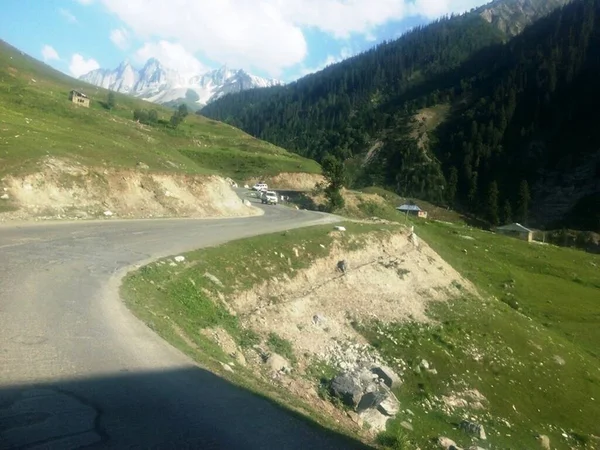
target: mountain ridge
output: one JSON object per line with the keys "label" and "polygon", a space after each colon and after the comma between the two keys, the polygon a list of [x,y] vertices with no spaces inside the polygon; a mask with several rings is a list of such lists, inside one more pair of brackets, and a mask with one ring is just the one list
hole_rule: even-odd
{"label": "mountain ridge", "polygon": [[251,74],[242,69],[231,69],[225,65],[217,69],[210,70],[204,73],[185,75],[163,64],[157,58],[149,58],[141,69],[136,69],[127,59],[120,63],[116,69],[110,69],[100,68],[83,75],[79,79],[94,85],[147,100],[154,103],[163,104],[169,104],[184,102],[195,109],[200,109],[207,104],[228,94],[250,89],[276,86],[282,84],[280,80],[263,78]]}

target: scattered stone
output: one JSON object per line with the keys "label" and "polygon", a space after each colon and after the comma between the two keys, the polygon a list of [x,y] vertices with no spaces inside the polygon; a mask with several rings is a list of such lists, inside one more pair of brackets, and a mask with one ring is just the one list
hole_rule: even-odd
{"label": "scattered stone", "polygon": [[204,277],[208,278],[208,279],[221,288],[224,287],[223,283],[215,276],[207,272],[205,272]]}
{"label": "scattered stone", "polygon": [[413,411],[409,409],[406,409],[405,412],[410,415],[413,416],[415,415]]}
{"label": "scattered stone", "polygon": [[410,431],[413,431],[413,425],[408,422],[404,421],[400,423],[400,426]]}
{"label": "scattered stone", "polygon": [[249,200],[245,199],[243,202],[245,206],[250,207],[252,206],[251,202]]}
{"label": "scattered stone", "polygon": [[386,429],[386,423],[391,418],[383,414],[376,409],[367,409],[359,413],[359,417],[365,422],[369,424],[372,432],[377,433]]}
{"label": "scattered stone", "polygon": [[291,372],[291,367],[289,362],[282,356],[275,353],[273,353],[267,358],[266,363],[270,368],[272,372],[287,373]]}
{"label": "scattered stone", "polygon": [[485,431],[483,426],[479,424],[470,421],[464,420],[459,425],[460,429],[468,433],[476,436],[480,439],[485,440],[487,439]]}
{"label": "scattered stone", "polygon": [[250,189],[249,185],[247,184],[245,184],[244,187],[246,189]]}
{"label": "scattered stone", "polygon": [[476,445],[473,445],[469,447],[469,450],[487,450],[483,448]]}
{"label": "scattered stone", "polygon": [[322,248],[327,248],[322,244],[320,244],[321,249]]}
{"label": "scattered stone", "polygon": [[319,326],[325,323],[326,321],[325,317],[319,314],[315,314],[313,317],[313,324]]}
{"label": "scattered stone", "polygon": [[420,367],[423,369],[428,370],[430,369],[430,365],[428,361],[424,359],[420,362]]}
{"label": "scattered stone", "polygon": [[363,395],[363,388],[361,384],[360,379],[349,373],[343,373],[335,376],[331,383],[331,390],[332,394],[341,399],[346,404],[353,407],[358,405]]}
{"label": "scattered stone", "polygon": [[347,269],[346,261],[344,260],[337,262],[337,270],[342,271],[340,272],[345,273]]}
{"label": "scattered stone", "polygon": [[104,216],[108,217],[113,216],[113,213],[109,210],[107,210],[103,212]]}
{"label": "scattered stone", "polygon": [[445,449],[456,448],[456,443],[452,440],[446,437],[441,436],[438,440],[438,443],[441,447]]}
{"label": "scattered stone", "polygon": [[295,257],[299,257],[299,252],[297,248],[294,248],[293,251],[295,255]]}
{"label": "scattered stone", "polygon": [[390,368],[382,365],[383,366],[377,366],[372,368],[371,371],[375,374],[382,379],[385,384],[386,385],[391,388],[397,388],[401,383],[400,377]]}
{"label": "scattered stone", "polygon": [[566,364],[565,360],[560,356],[558,355],[554,355],[553,359],[557,364],[562,366]]}
{"label": "scattered stone", "polygon": [[220,362],[224,370],[228,371],[226,372],[234,373],[234,371],[232,367],[228,364]]}
{"label": "scattered stone", "polygon": [[146,164],[142,162],[139,162],[136,164],[139,169],[147,170],[151,168]]}
{"label": "scattered stone", "polygon": [[544,435],[539,435],[538,434],[537,439],[540,443],[541,447],[545,450],[550,450],[551,448],[550,444],[550,440],[548,436]]}
{"label": "scattered stone", "polygon": [[169,266],[174,267],[178,266],[176,265],[178,264],[173,261],[172,260],[169,264]]}
{"label": "scattered stone", "polygon": [[174,258],[175,262],[176,262],[180,263],[185,261],[185,257],[183,256],[177,256]]}
{"label": "scattered stone", "polygon": [[342,226],[335,226],[334,228],[338,231],[346,231],[346,228]]}
{"label": "scattered stone", "polygon": [[0,199],[4,200],[8,200],[9,199],[9,195],[5,193],[5,195],[4,193],[1,197],[0,195]]}

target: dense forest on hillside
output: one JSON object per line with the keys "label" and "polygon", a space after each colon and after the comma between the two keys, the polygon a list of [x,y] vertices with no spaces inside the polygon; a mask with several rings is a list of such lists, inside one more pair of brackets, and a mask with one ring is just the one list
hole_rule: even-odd
{"label": "dense forest on hillside", "polygon": [[[289,86],[230,95],[204,109],[203,114],[234,124],[257,136],[318,160],[328,153],[348,161],[355,186],[377,184],[395,189],[398,193],[461,207],[484,217],[492,224],[516,220],[551,226],[565,225],[600,230],[600,114],[596,105],[600,100],[600,0],[577,0],[535,23],[518,36],[503,45],[500,32],[476,14],[447,18],[303,79]],[[449,108],[449,114],[425,142],[414,135],[415,115],[424,108],[446,104]]]}

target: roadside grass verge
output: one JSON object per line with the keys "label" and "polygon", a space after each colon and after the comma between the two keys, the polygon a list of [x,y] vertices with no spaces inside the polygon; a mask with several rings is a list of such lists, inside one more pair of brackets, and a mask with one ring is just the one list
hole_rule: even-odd
{"label": "roadside grass verge", "polygon": [[[280,388],[259,378],[249,369],[241,366],[200,330],[217,327],[225,329],[242,349],[259,344],[295,361],[290,343],[276,335],[260,336],[242,325],[227,303],[227,297],[247,290],[273,276],[285,274],[292,279],[302,268],[308,268],[316,259],[328,256],[333,243],[349,249],[360,247],[368,236],[387,235],[397,230],[397,226],[349,223],[342,223],[347,229],[346,233],[335,232],[332,225],[317,226],[245,239],[184,254],[186,260],[180,264],[171,258],[165,258],[136,270],[125,277],[121,290],[122,297],[132,312],[163,338],[193,358],[201,365],[255,392],[260,392],[280,403],[303,413],[333,429],[340,428],[333,420]],[[222,362],[234,366],[234,374],[223,369]],[[297,257],[294,249],[301,249]]]}

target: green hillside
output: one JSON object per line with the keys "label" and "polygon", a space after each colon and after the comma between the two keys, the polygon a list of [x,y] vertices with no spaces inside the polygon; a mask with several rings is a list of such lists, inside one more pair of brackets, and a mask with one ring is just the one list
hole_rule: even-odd
{"label": "green hillside", "polygon": [[[0,40],[0,176],[34,171],[35,163],[46,156],[65,157],[87,165],[104,165],[124,168],[133,167],[140,161],[156,171],[178,171],[188,173],[215,173],[232,177],[237,180],[286,172],[320,173],[319,164],[252,137],[231,126],[191,114],[176,130],[167,125],[173,110],[116,93],[116,107],[110,111],[105,107],[108,91],[71,78],[30,57]],[[133,111],[140,108],[157,110],[159,123],[153,126],[143,125],[133,122]],[[69,100],[70,89],[80,90],[91,98],[90,109],[72,104]]]}
{"label": "green hillside", "polygon": [[[597,81],[600,41],[600,0],[577,0],[538,20],[513,38],[477,12],[441,20],[284,87],[246,92],[225,97],[203,109],[201,114],[236,125],[254,135],[320,161],[328,153],[348,161],[354,188],[380,184],[402,195],[423,198],[473,213],[493,224],[518,220],[533,226],[600,230],[600,136],[597,125],[600,94]],[[497,17],[504,21],[521,11],[517,1],[497,0]],[[431,127],[421,123],[430,111],[444,111],[443,120],[431,120]],[[533,9],[542,2],[524,1]]]}

